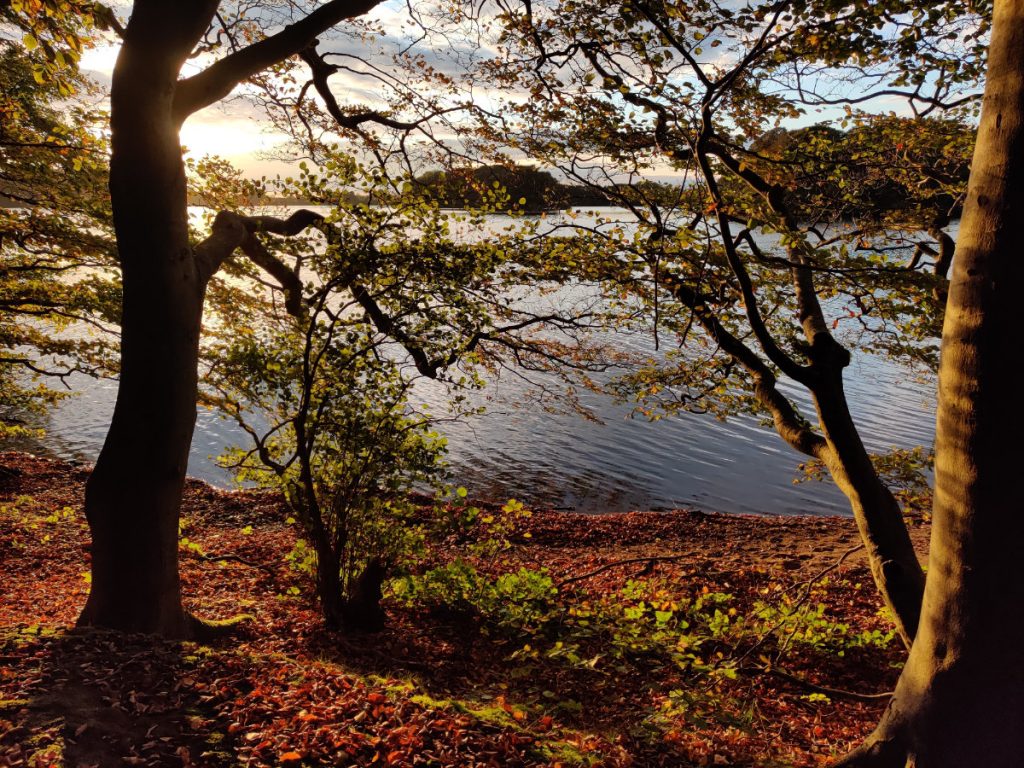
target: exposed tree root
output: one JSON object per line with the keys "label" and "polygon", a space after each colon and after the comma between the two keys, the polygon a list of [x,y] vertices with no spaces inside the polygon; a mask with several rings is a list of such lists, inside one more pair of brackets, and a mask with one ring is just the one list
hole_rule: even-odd
{"label": "exposed tree root", "polygon": [[255,617],[250,614],[240,614],[224,620],[218,621],[201,619],[191,614],[187,614],[191,635],[188,639],[201,643],[210,643],[233,635],[244,625],[254,621]]}
{"label": "exposed tree root", "polygon": [[107,632],[157,635],[169,640],[193,641],[201,643],[210,643],[233,634],[244,624],[254,620],[252,614],[239,614],[226,620],[206,620],[184,611],[179,619],[148,630],[136,629],[126,626],[110,626],[104,623],[96,623],[89,610],[82,612],[73,631],[80,632]]}
{"label": "exposed tree root", "polygon": [[914,768],[915,765],[902,737],[898,732],[883,736],[876,730],[861,746],[839,761],[833,764],[832,768]]}

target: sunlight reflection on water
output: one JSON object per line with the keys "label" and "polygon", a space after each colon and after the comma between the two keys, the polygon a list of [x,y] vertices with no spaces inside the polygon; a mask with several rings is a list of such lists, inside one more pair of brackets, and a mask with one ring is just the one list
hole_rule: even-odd
{"label": "sunlight reflection on water", "polygon": [[[476,495],[494,498],[514,497],[538,506],[562,507],[591,512],[695,506],[709,511],[781,514],[850,514],[845,498],[830,482],[793,484],[801,457],[750,416],[739,416],[722,423],[711,416],[685,413],[656,422],[631,417],[631,408],[605,396],[583,391],[582,404],[593,409],[603,423],[596,423],[571,414],[547,412],[538,406],[514,407],[510,404],[530,397],[521,381],[507,375],[494,382],[479,396],[489,412],[463,423],[445,424],[441,431],[448,437],[454,479]],[[934,436],[934,380],[920,380],[901,367],[883,359],[856,355],[845,376],[849,404],[869,451],[931,443]],[[61,404],[52,415],[46,446],[58,455],[93,460],[102,444],[116,392],[116,383],[79,377],[73,382],[80,395]],[[229,475],[210,460],[229,445],[245,443],[245,435],[234,425],[200,409],[188,472],[218,485],[230,485]],[[440,411],[441,392],[428,384],[415,391],[436,412]],[[806,396],[794,386],[785,390],[811,415]],[[632,336],[623,343],[645,345],[651,340]]]}

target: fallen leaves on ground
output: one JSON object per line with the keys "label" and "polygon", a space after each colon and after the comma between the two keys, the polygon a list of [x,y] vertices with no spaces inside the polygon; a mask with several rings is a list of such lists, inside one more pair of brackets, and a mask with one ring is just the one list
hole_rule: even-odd
{"label": "fallen leaves on ground", "polygon": [[[188,537],[202,552],[239,558],[213,562],[185,549],[182,554],[183,590],[194,613],[213,620],[251,614],[232,638],[207,646],[96,631],[70,631],[88,593],[89,536],[80,510],[87,467],[10,452],[0,455],[0,565],[5,594],[0,606],[0,766],[71,766],[571,766],[818,766],[847,750],[868,732],[885,704],[815,693],[814,685],[869,693],[891,689],[904,655],[898,644],[851,649],[842,656],[788,648],[784,674],[765,669],[756,652],[736,679],[699,679],[658,659],[612,665],[596,650],[594,664],[572,664],[541,654],[524,664],[520,640],[503,636],[478,618],[390,604],[388,628],[377,635],[345,637],[325,630],[306,587],[284,562],[297,533],[273,495],[252,491],[225,492],[190,480],[184,510]],[[852,521],[832,518],[760,518],[681,511],[600,516],[540,512],[520,522],[511,551],[478,566],[486,573],[545,567],[556,581],[577,578],[558,592],[567,609],[618,591],[628,579],[650,580],[671,600],[727,591],[740,611],[807,580],[857,543]],[[812,598],[840,620],[865,631],[884,627],[867,568],[852,556]],[[439,563],[457,556],[459,543],[451,540],[433,554]]]}

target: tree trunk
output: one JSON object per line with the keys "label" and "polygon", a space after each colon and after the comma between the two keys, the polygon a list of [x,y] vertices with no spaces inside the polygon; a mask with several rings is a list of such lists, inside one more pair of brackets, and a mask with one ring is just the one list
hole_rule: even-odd
{"label": "tree trunk", "polygon": [[386,620],[386,615],[381,603],[383,596],[382,588],[386,577],[386,567],[382,558],[374,556],[357,578],[347,597],[344,610],[346,630],[353,633],[371,633],[383,630]]}
{"label": "tree trunk", "polygon": [[917,632],[924,589],[925,577],[904,521],[900,505],[879,477],[863,444],[849,411],[843,388],[841,367],[812,389],[820,424],[828,446],[824,461],[833,479],[849,500],[875,583],[905,645],[909,648]]}
{"label": "tree trunk", "polygon": [[111,426],[86,490],[86,514],[93,535],[91,592],[78,624],[182,637],[193,635],[197,626],[182,608],[178,569],[178,519],[188,456],[196,415],[198,350],[204,283],[189,242],[186,183],[176,122],[171,111],[178,71],[192,44],[188,38],[205,30],[205,20],[178,21],[160,4],[136,4],[114,72],[111,95],[112,146],[110,188],[123,282],[120,384]]}
{"label": "tree trunk", "polygon": [[[187,460],[196,418],[197,368],[205,283],[238,246],[254,248],[250,233],[236,216],[217,217],[210,237],[194,249],[189,241],[186,180],[178,131],[186,117],[228,95],[238,83],[314,44],[316,36],[341,21],[366,13],[381,0],[328,0],[273,33],[224,56],[195,75],[179,80],[181,69],[213,19],[220,0],[135,0],[115,68],[111,92],[111,199],[123,280],[121,379],[111,427],[86,490],[86,514],[93,534],[91,591],[79,624],[162,634],[169,637],[208,636],[210,632],[182,609],[177,554],[178,524]],[[259,248],[250,256],[274,275],[295,276]],[[298,293],[290,292],[289,302],[298,301]]]}
{"label": "tree trunk", "polygon": [[329,543],[316,541],[317,559],[316,567],[317,589],[326,625],[332,629],[340,629],[344,627],[344,611],[345,601],[339,576],[340,564],[339,558]]}
{"label": "tree trunk", "polygon": [[1016,364],[1020,354],[1020,287],[1024,282],[1024,90],[1024,0],[997,0],[982,115],[953,273],[943,335],[936,448],[936,486],[930,564],[919,634],[890,704],[873,736],[839,765],[947,768],[982,765],[988,768],[1010,768],[1024,764],[1024,642],[1024,575],[1020,551],[1024,544],[1024,516],[1015,483],[1024,465],[1024,414],[1020,402]]}
{"label": "tree trunk", "polygon": [[[772,416],[776,432],[795,450],[823,462],[833,479],[849,499],[878,589],[893,615],[899,633],[909,647],[917,628],[923,591],[924,575],[915,553],[898,503],[880,479],[862,443],[846,402],[842,379],[843,370],[849,361],[849,354],[826,333],[820,334],[810,375],[799,375],[799,381],[812,393],[822,435],[811,429],[800,418],[789,400],[778,391],[774,374],[746,344],[726,330],[714,315],[695,309],[698,321],[729,355],[752,374],[755,382],[754,392],[760,403]],[[703,297],[668,274],[662,277],[681,302],[692,308],[704,306]]]}

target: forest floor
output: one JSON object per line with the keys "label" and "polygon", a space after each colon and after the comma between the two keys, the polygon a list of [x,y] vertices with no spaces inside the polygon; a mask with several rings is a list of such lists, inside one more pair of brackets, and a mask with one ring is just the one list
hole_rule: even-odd
{"label": "forest floor", "polygon": [[[438,590],[395,591],[386,598],[388,624],[381,633],[347,637],[324,629],[306,578],[288,563],[298,532],[274,495],[253,491],[223,491],[189,480],[183,516],[187,525],[181,559],[183,590],[190,609],[206,619],[251,615],[229,638],[208,646],[71,628],[88,594],[89,535],[81,510],[87,467],[21,454],[0,454],[0,766],[343,766],[354,765],[507,766],[819,766],[847,751],[877,722],[906,654],[883,615],[851,520],[831,517],[757,517],[680,511],[597,516],[542,511],[516,516],[502,548],[483,557],[465,536],[433,543],[429,562],[463,598],[440,600]],[[924,551],[928,527],[913,526],[914,542]]]}

